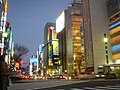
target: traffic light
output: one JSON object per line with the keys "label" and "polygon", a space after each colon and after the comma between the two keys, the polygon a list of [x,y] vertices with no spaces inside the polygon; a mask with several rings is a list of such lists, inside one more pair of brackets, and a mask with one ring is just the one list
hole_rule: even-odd
{"label": "traffic light", "polygon": [[23,61],[20,61],[20,64],[23,64]]}
{"label": "traffic light", "polygon": [[18,61],[21,66],[23,63],[22,57],[21,59],[20,57],[19,61]]}

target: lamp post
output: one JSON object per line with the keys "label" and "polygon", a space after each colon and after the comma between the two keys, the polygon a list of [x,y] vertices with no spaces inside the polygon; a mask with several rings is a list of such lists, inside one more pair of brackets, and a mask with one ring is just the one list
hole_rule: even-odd
{"label": "lamp post", "polygon": [[106,54],[106,63],[109,64],[109,61],[108,58],[109,60],[108,55],[108,39],[106,34],[105,32],[104,37],[105,48]]}

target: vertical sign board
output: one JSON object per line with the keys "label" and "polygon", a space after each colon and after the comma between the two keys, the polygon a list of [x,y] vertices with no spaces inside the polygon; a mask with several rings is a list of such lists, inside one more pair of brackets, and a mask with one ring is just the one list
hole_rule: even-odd
{"label": "vertical sign board", "polygon": [[59,55],[59,48],[58,41],[52,41],[53,49],[53,55]]}

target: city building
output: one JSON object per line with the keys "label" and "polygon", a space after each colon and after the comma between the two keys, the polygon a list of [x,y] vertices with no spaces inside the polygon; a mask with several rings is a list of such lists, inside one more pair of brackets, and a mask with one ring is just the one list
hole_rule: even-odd
{"label": "city building", "polygon": [[[111,47],[110,43],[109,30],[108,26],[109,26],[107,13],[106,2],[108,0],[82,0],[82,5],[83,11],[82,9],[83,17],[83,24],[84,40],[85,57],[85,66],[86,70],[84,71],[88,72],[93,73],[91,72],[95,73],[98,73],[98,67],[102,65],[110,64],[112,63],[111,54]],[[104,38],[107,38],[107,42],[104,42]],[[110,1],[114,1],[116,0],[112,0]]]}
{"label": "city building", "polygon": [[[0,0],[0,21],[1,19],[3,8],[3,0]],[[1,27],[1,23],[0,25]]]}
{"label": "city building", "polygon": [[9,22],[7,22],[7,14],[8,4],[8,0],[0,0],[0,55],[3,55],[5,58],[5,60],[9,67],[10,68],[13,70],[15,70],[15,66],[14,68],[15,65],[13,56],[14,54],[14,49],[13,34],[11,28],[11,26]]}
{"label": "city building", "polygon": [[83,67],[81,63],[82,63],[83,59],[83,53],[82,49],[83,51],[82,40],[82,33],[80,29],[80,25],[81,26],[83,22],[82,17],[82,13],[81,0],[73,0],[73,2],[68,6],[67,10],[63,10],[59,17],[57,18],[56,23],[56,32],[58,33],[57,36],[59,40],[59,57],[61,61],[62,74],[66,74],[71,76],[76,75],[80,73]]}
{"label": "city building", "polygon": [[4,1],[1,0],[0,3],[1,1],[1,6],[4,6],[0,8],[2,8],[1,21],[0,30],[1,36],[0,49],[0,55],[4,55],[5,45],[5,37],[6,29],[7,15],[8,4],[8,0],[4,0]]}
{"label": "city building", "polygon": [[5,37],[4,38],[5,41],[4,42],[5,46],[4,44],[4,55],[5,53],[4,57],[5,55],[5,60],[8,64],[11,69],[14,70],[14,64],[15,66],[14,57],[14,45],[13,38],[13,34],[10,23],[8,22],[6,22],[6,32],[4,34]]}
{"label": "city building", "polygon": [[31,76],[39,74],[38,73],[38,59],[36,55],[34,55],[30,58],[29,65],[29,73]]}
{"label": "city building", "polygon": [[59,74],[60,72],[60,70],[59,67],[60,69],[59,64],[59,52],[58,48],[59,50],[58,45],[58,40],[56,36],[56,28],[55,30],[56,26],[55,28],[55,23],[48,22],[45,26],[44,31],[44,41],[43,56],[44,66],[44,70],[47,70],[45,72],[50,75]]}
{"label": "city building", "polygon": [[111,37],[110,41],[111,41],[112,55],[113,64],[120,64],[120,0],[107,0],[107,3],[106,1],[108,15],[109,25],[110,39]]}
{"label": "city building", "polygon": [[59,17],[56,19],[56,27],[57,37],[59,41],[59,59],[61,62],[60,66],[62,70],[61,71],[62,73],[60,74],[66,74],[67,72],[66,73],[67,69],[67,65],[66,54],[66,25],[65,27],[66,23],[65,25],[66,21],[66,16],[67,10],[63,10]]}
{"label": "city building", "polygon": [[44,63],[43,58],[43,50],[44,44],[42,44],[44,43],[40,44],[37,52],[38,61],[38,65],[39,71],[38,71],[41,76],[43,76]]}
{"label": "city building", "polygon": [[68,75],[72,76],[76,76],[76,75],[80,74],[83,67],[82,64],[83,56],[82,58],[82,53],[81,49],[82,51],[81,43],[82,45],[81,36],[81,32],[80,27],[83,22],[82,15],[82,7],[81,0],[75,0],[71,3],[70,4],[67,9],[66,20],[66,53],[67,65],[67,69]]}

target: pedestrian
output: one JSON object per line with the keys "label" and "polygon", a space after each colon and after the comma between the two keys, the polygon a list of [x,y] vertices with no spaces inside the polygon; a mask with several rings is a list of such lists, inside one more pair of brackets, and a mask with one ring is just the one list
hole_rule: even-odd
{"label": "pedestrian", "polygon": [[9,71],[7,63],[5,61],[4,56],[0,56],[0,90],[7,90],[7,86],[9,85]]}

